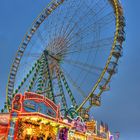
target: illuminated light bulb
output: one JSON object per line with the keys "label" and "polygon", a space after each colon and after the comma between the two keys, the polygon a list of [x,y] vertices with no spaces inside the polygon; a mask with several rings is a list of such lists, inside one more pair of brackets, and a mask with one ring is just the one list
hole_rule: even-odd
{"label": "illuminated light bulb", "polygon": [[26,129],[27,133],[28,134],[30,134],[28,135],[32,134],[32,128],[28,128]]}

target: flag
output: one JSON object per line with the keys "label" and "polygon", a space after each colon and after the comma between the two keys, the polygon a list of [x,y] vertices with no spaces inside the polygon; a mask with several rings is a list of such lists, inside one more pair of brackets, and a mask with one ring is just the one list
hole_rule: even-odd
{"label": "flag", "polygon": [[100,127],[100,134],[104,132],[104,124],[101,120]]}
{"label": "flag", "polygon": [[109,140],[109,136],[110,134],[109,130],[108,125],[106,122],[104,125],[104,131],[106,134],[107,139]]}
{"label": "flag", "polygon": [[98,128],[97,121],[95,121],[95,134],[98,135]]}
{"label": "flag", "polygon": [[115,138],[118,140],[120,136],[120,132],[115,132]]}
{"label": "flag", "polygon": [[109,140],[114,140],[114,136],[112,135],[110,135],[109,138]]}
{"label": "flag", "polygon": [[106,133],[108,133],[109,130],[108,125],[109,124],[105,123],[104,128]]}
{"label": "flag", "polygon": [[104,127],[104,124],[101,120],[101,126]]}

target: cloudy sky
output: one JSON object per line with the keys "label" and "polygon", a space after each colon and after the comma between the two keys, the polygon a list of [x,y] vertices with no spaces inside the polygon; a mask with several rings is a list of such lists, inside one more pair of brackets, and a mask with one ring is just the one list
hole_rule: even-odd
{"label": "cloudy sky", "polygon": [[[113,132],[120,131],[120,140],[140,140],[140,80],[140,22],[140,15],[139,17],[140,9],[140,0],[127,0],[129,1],[122,0],[123,5],[126,19],[126,40],[123,47],[124,51],[123,56],[119,63],[119,70],[117,75],[112,79],[111,86],[111,90],[105,93],[102,97],[102,106],[98,108],[93,108],[93,114],[95,118],[99,121],[101,120],[109,124],[111,131]],[[0,98],[0,109],[1,109],[5,100],[5,92],[9,70],[18,47],[24,34],[29,26],[36,17],[46,5],[48,2],[48,0],[0,0]]]}

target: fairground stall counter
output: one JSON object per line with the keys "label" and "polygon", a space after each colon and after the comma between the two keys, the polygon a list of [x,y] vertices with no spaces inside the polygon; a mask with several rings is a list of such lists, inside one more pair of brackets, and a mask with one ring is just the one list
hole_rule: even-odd
{"label": "fairground stall counter", "polygon": [[29,92],[25,92],[24,95],[20,94],[16,94],[12,103],[12,108],[10,113],[4,113],[0,114],[0,140],[53,140],[104,140],[104,139],[96,135],[93,131],[89,131],[89,130],[93,130],[91,127],[84,122],[83,121],[81,117],[78,117],[73,120],[65,119],[60,115],[60,107],[53,102],[47,98],[44,97],[44,96]]}

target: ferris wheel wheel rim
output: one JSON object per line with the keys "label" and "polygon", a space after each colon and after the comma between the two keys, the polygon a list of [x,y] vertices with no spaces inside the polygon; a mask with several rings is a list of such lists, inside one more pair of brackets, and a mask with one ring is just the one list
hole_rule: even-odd
{"label": "ferris wheel wheel rim", "polygon": [[[39,19],[41,18],[42,14],[45,10],[45,9],[49,8],[50,5],[54,2],[56,2],[56,0],[54,0],[49,3],[49,4],[34,21],[32,25],[29,29],[25,35],[17,52],[16,56],[12,65],[11,68],[8,80],[8,84],[6,90],[6,100],[8,103],[9,93],[11,94],[13,94],[9,92],[10,90],[12,91],[14,89],[14,85],[16,74],[18,70],[18,67],[20,63],[20,61],[24,52],[23,50],[27,47],[24,41],[26,40],[24,39],[28,39],[30,40],[32,36],[28,36],[30,35],[28,34],[31,30],[32,28],[33,30],[34,25],[38,20]],[[106,73],[110,62],[112,57],[112,53],[115,47],[117,41],[119,25],[119,20],[118,16],[119,18],[118,11],[119,13],[118,6],[118,0],[112,0],[114,3],[114,8],[116,19],[116,32],[114,38],[114,40],[111,51],[106,64],[103,71],[102,72],[100,76],[100,77],[95,85],[93,85],[93,88],[91,93],[89,93],[89,94],[83,102],[79,107],[77,110],[79,110],[82,105],[83,107],[83,103],[84,103],[89,99],[90,95],[94,93],[94,92],[97,88],[101,81],[104,77],[105,73]],[[112,76],[111,74],[106,83],[107,85],[110,80]],[[16,61],[18,64],[17,69],[14,64]],[[10,77],[12,76],[12,74],[14,78],[14,82],[12,81]],[[42,21],[41,21],[40,25],[37,27],[39,27],[46,18]],[[61,0],[62,4],[65,0]],[[38,28],[35,28],[37,29],[34,31],[35,33]],[[13,87],[13,89],[12,90],[10,88]],[[8,108],[10,107],[6,108],[9,110]],[[23,46],[24,43],[24,48]],[[60,3],[60,0],[59,1]]]}

